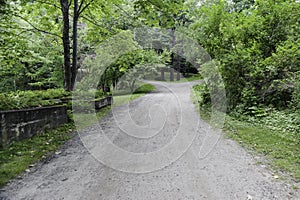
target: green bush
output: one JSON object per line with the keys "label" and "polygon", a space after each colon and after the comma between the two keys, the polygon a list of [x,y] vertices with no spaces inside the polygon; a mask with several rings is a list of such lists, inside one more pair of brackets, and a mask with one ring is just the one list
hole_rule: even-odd
{"label": "green bush", "polygon": [[206,84],[204,83],[206,82],[201,82],[201,83],[194,86],[193,87],[194,93],[194,97],[195,99],[199,105],[199,106],[203,106],[210,103],[210,97],[208,88]]}
{"label": "green bush", "polygon": [[0,93],[0,110],[10,110],[27,108],[36,107],[47,106],[56,105],[62,102],[59,101],[59,100],[70,96],[72,94],[68,92],[66,92],[62,89],[48,89],[48,90],[26,91],[19,91],[7,93]]}
{"label": "green bush", "polygon": [[94,90],[76,90],[76,92],[74,92],[73,97],[74,95],[75,99],[79,99],[83,100],[83,99],[87,100],[94,99],[100,99],[106,96],[107,96],[108,93],[104,92],[101,90],[96,90],[92,89]]}
{"label": "green bush", "polygon": [[293,93],[292,98],[291,106],[295,108],[296,109],[300,109],[300,73],[298,73],[295,81],[295,88]]}
{"label": "green bush", "polygon": [[[267,107],[261,105],[259,106],[254,106],[250,107],[245,110],[243,106],[238,106],[235,110],[230,112],[230,116],[231,116],[242,121],[250,123],[254,125],[262,126],[271,130],[276,131],[283,133],[290,133],[295,135],[295,140],[300,140],[300,111],[293,109],[288,109],[280,111],[276,110],[275,108]],[[284,138],[284,134],[283,135]]]}

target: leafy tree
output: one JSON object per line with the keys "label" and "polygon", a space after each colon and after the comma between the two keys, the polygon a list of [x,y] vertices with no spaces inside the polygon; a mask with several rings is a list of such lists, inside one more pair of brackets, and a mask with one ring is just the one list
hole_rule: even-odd
{"label": "leafy tree", "polygon": [[[3,78],[1,82],[1,90],[4,91],[18,90],[35,89],[46,89],[52,87],[60,87],[63,80],[61,77],[61,59],[59,59],[60,51],[60,40],[57,36],[54,31],[59,32],[59,28],[56,22],[48,19],[52,17],[44,11],[28,3],[21,4],[12,2],[9,4],[12,11],[6,14],[5,18],[1,18],[1,32],[4,31],[1,35],[0,40],[3,44],[0,49],[0,63],[1,69],[0,73]],[[49,32],[45,31],[50,29],[54,30],[53,31],[52,35],[42,33]],[[46,27],[44,30],[37,26],[38,22]]]}
{"label": "leafy tree", "polygon": [[121,72],[119,77],[118,78],[120,82],[126,82],[128,83],[128,87],[131,93],[132,92],[136,89],[136,83],[141,80],[147,76],[152,75],[157,75],[157,70],[158,72],[159,68],[165,67],[166,60],[164,59],[164,55],[158,55],[155,51],[151,50],[143,50],[139,49],[137,50],[124,55],[117,60],[113,65],[117,66],[117,69]]}
{"label": "leafy tree", "polygon": [[[73,89],[78,69],[81,66],[77,63],[80,56],[78,54],[78,24],[80,23],[81,29],[85,29],[85,26],[92,24],[90,18],[98,19],[103,15],[102,10],[109,10],[111,4],[118,3],[118,0],[113,0],[109,2],[92,0],[82,0],[80,1],[76,0],[70,1],[62,0],[58,2],[53,0],[49,1],[37,0],[39,1],[25,2],[21,4],[20,12],[15,14],[19,21],[25,22],[27,26],[22,28],[26,31],[31,31],[40,36],[39,34],[45,34],[53,37],[57,45],[63,45],[64,65],[64,86],[67,91],[71,91]],[[57,38],[61,39],[61,43],[56,41],[56,40]],[[80,18],[85,20],[81,21]]]}
{"label": "leafy tree", "polygon": [[220,61],[220,69],[226,86],[227,96],[230,110],[234,108],[238,105],[242,105],[246,109],[254,105],[269,105],[277,107],[286,107],[292,96],[294,88],[293,80],[299,70],[297,57],[299,57],[298,52],[299,47],[296,35],[299,34],[299,22],[296,16],[299,11],[299,3],[292,1],[257,1],[252,5],[251,1],[249,5],[241,3],[244,7],[240,9],[228,9],[228,2],[220,1],[210,5],[202,5],[195,12],[194,22],[190,26],[192,37],[196,38],[205,48],[215,60]]}
{"label": "leafy tree", "polygon": [[[139,48],[138,42],[134,41],[134,37],[131,31],[121,31],[120,33],[109,38],[96,47],[95,54],[88,57],[84,60],[83,66],[86,71],[85,73],[78,82],[79,88],[84,90],[89,89],[94,89],[98,86],[106,86],[110,83],[114,84],[118,79],[120,68],[113,64],[123,55],[132,52]],[[101,78],[103,82],[98,83]]]}
{"label": "leafy tree", "polygon": [[158,68],[165,64],[167,56],[164,54],[157,54],[154,50],[148,49],[143,50],[142,48],[134,38],[134,36],[131,31],[121,31],[120,33],[112,37],[103,43],[99,45],[97,49],[95,58],[90,58],[86,59],[85,64],[85,68],[88,69],[87,76],[86,74],[87,79],[83,78],[81,85],[91,85],[95,86],[95,81],[99,80],[99,83],[97,83],[98,88],[104,88],[112,86],[116,89],[119,82],[127,82],[129,86],[128,88],[132,91],[135,89],[135,83],[150,73],[156,73]]}
{"label": "leafy tree", "polygon": [[[175,46],[176,42],[175,34],[174,33],[176,28],[184,25],[188,22],[186,10],[185,6],[184,1],[180,0],[172,1],[171,0],[165,1],[158,1],[154,0],[148,1],[143,0],[139,0],[134,3],[136,14],[136,18],[142,18],[144,23],[150,26],[154,27],[158,27],[172,30],[170,33],[171,40],[170,41],[170,47]],[[170,80],[173,81],[174,79],[174,70],[177,64],[177,80],[181,79],[180,78],[180,58],[179,54],[172,53],[171,56]],[[162,70],[162,77],[164,76]],[[177,58],[177,63],[175,62]]]}
{"label": "leafy tree", "polygon": [[249,9],[254,5],[255,1],[256,0],[233,0],[232,3],[233,1],[233,6],[232,6],[234,10],[234,11],[238,12],[242,12],[241,11]]}

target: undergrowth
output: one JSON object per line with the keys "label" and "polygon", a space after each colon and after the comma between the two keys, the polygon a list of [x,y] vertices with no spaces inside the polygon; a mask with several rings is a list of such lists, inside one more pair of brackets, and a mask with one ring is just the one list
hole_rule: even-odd
{"label": "undergrowth", "polygon": [[[227,114],[223,130],[225,131],[227,136],[235,140],[248,149],[264,156],[267,164],[269,164],[275,170],[282,171],[291,176],[296,181],[300,181],[300,121],[299,112],[292,109],[283,110],[281,111],[273,109],[251,108],[246,113],[236,110]],[[197,98],[195,98],[201,96],[198,91],[196,86],[193,91],[194,94],[194,101],[198,106],[201,118],[209,123],[211,120],[211,110],[208,104],[204,104],[201,98],[198,98],[201,102],[197,102]]]}

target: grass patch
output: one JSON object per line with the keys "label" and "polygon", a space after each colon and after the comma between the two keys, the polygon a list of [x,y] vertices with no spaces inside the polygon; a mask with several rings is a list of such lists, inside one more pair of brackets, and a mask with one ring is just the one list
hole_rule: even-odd
{"label": "grass patch", "polygon": [[286,172],[294,177],[296,181],[300,181],[300,143],[295,139],[294,134],[290,133],[285,133],[272,130],[258,125],[254,125],[247,122],[241,122],[233,118],[227,117],[226,121],[225,130],[228,136],[238,141],[241,145],[253,150],[265,156],[270,159],[269,164],[276,170],[281,170]]}
{"label": "grass patch", "polygon": [[33,164],[39,160],[46,158],[45,155],[55,151],[59,147],[67,140],[71,138],[71,134],[70,133],[74,130],[74,126],[71,124],[66,124],[54,130],[46,132],[42,134],[34,136],[32,138],[16,142],[14,142],[8,147],[0,150],[0,186],[3,186],[18,175],[30,167],[29,166]]}
{"label": "grass patch", "polygon": [[102,118],[111,111],[111,106],[108,106],[103,108],[98,112],[96,112],[96,116],[95,117],[95,113],[76,113],[78,114],[74,115],[74,119],[76,123],[76,128],[79,129],[83,129],[88,127],[92,125]]}
{"label": "grass patch", "polygon": [[185,78],[187,81],[192,82],[190,81],[202,80],[203,78],[201,74],[193,74],[189,75],[186,77]]}
{"label": "grass patch", "polygon": [[156,89],[155,86],[154,86],[150,84],[144,84],[137,89],[131,94],[126,94],[118,95],[118,94],[113,96],[113,106],[118,106],[126,104],[129,102],[141,97],[148,93],[149,93]]}
{"label": "grass patch", "polygon": [[163,82],[178,83],[189,82],[197,80],[200,80],[204,78],[200,75],[202,74],[196,74],[188,73],[184,78],[182,74],[180,74],[181,76],[179,81],[177,81],[177,73],[174,73],[174,81],[171,81],[170,78],[170,72],[165,72],[164,74],[165,80],[161,80],[161,77],[160,76],[152,77],[150,76],[145,78],[148,80],[163,81]]}
{"label": "grass patch", "polygon": [[[286,132],[272,130],[264,126],[244,121],[241,121],[227,115],[226,118],[225,124],[223,129],[228,137],[235,140],[242,146],[249,150],[253,151],[265,157],[265,164],[270,165],[273,170],[282,171],[290,175],[296,182],[300,181],[300,144],[297,138],[295,138],[295,134]],[[199,109],[201,118],[209,123],[210,121],[210,110],[207,108]]]}
{"label": "grass patch", "polygon": [[[241,116],[238,118],[226,116],[224,127],[223,129],[228,137],[233,139],[240,143],[244,147],[252,152],[256,152],[266,158],[263,162],[268,165],[273,169],[278,171],[282,171],[292,176],[295,181],[300,181],[300,148],[299,133],[295,133],[294,129],[283,128],[283,124],[288,127],[292,123],[278,123],[282,121],[278,115],[273,116],[272,120],[268,119],[264,121],[254,117],[247,121],[247,116]],[[211,122],[211,108],[207,105],[199,106],[199,101],[196,97],[201,97],[201,92],[195,88],[192,92],[192,98],[200,114],[201,119],[209,123]],[[272,121],[272,129],[268,124]]]}
{"label": "grass patch", "polygon": [[[49,155],[55,152],[64,143],[68,140],[72,138],[73,134],[72,133],[79,127],[71,123],[69,123],[51,131],[48,131],[42,134],[33,136],[32,138],[12,143],[9,147],[0,150],[0,187],[2,187],[8,183],[12,179],[16,177],[27,169],[32,165],[38,161],[45,159]],[[97,121],[88,121],[89,117],[86,115],[91,115],[93,114],[81,114],[80,117],[82,121],[80,128],[85,128],[91,125]],[[101,119],[103,117],[110,111],[111,107],[106,107],[100,110],[102,111],[96,113],[96,118],[93,115],[93,119]]]}

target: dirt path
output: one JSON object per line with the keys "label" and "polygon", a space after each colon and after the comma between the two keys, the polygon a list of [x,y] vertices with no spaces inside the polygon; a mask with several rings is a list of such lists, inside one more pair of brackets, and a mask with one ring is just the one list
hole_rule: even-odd
{"label": "dirt path", "polygon": [[[267,171],[263,165],[256,164],[253,158],[242,148],[233,141],[225,138],[216,131],[212,131],[208,125],[200,120],[199,116],[190,100],[190,84],[186,83],[174,84],[168,83],[152,83],[158,88],[154,92],[132,102],[127,106],[117,107],[100,122],[87,129],[80,131],[79,135],[64,145],[60,154],[56,155],[45,164],[41,164],[34,168],[21,179],[14,181],[2,190],[0,199],[67,199],[74,200],[78,199],[125,200],[191,200],[210,199],[214,200],[223,199],[229,200],[258,199],[276,199],[280,200],[291,199],[300,199],[289,183],[273,178],[271,172]],[[99,128],[104,131],[99,133]]]}

